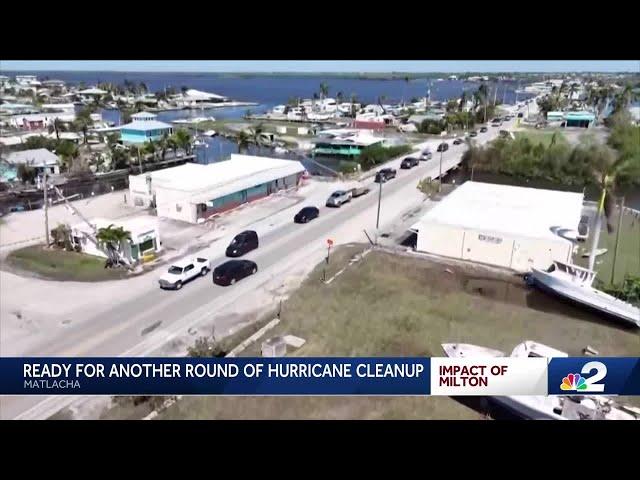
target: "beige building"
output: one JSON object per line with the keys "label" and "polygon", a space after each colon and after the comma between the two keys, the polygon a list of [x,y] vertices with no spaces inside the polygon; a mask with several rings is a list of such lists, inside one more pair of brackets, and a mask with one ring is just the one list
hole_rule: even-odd
{"label": "beige building", "polygon": [[508,268],[521,272],[529,271],[533,267],[546,269],[554,260],[571,261],[575,243],[574,239],[581,216],[583,201],[583,193],[567,192],[481,183],[468,181],[456,189],[433,208],[418,222],[410,228],[417,233],[416,249],[422,252]]}

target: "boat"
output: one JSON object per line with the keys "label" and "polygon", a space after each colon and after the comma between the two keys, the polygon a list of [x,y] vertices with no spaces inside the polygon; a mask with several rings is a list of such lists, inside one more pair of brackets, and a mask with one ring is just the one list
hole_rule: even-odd
{"label": "boat", "polygon": [[[606,248],[600,248],[595,250],[595,256],[597,257],[606,253],[607,253],[608,249]],[[590,254],[588,254],[590,253],[586,251],[582,254],[582,258],[588,258]]]}
{"label": "boat", "polygon": [[529,285],[537,287],[543,290],[613,318],[634,324],[635,326],[640,327],[640,308],[592,287],[596,275],[594,271],[572,264],[555,261],[547,270],[532,268],[531,273],[525,275],[525,280]]}
{"label": "boat", "polygon": [[[525,419],[542,420],[640,420],[640,409],[614,403],[611,398],[604,396],[546,396],[502,396],[490,397],[492,401],[520,417]],[[504,352],[476,345],[459,343],[441,344],[445,354],[451,358],[497,358],[506,356]],[[513,350],[510,357],[519,358],[540,357],[544,358],[567,357],[566,353],[536,342],[527,340],[517,345]]]}
{"label": "boat", "polygon": [[203,135],[209,137],[213,137],[218,133],[214,130],[208,130],[204,132],[203,131]]}

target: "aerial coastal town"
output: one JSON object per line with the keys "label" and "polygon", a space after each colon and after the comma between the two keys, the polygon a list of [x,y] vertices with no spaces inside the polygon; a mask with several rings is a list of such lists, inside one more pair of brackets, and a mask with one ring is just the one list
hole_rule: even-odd
{"label": "aerial coastal town", "polygon": [[[150,72],[29,72],[0,70],[0,345],[3,357],[39,356],[300,357],[470,357],[638,356],[640,347],[640,72],[491,73],[487,72],[408,73],[366,78],[360,75],[193,75]],[[451,397],[140,397],[3,397],[1,419],[579,419],[640,419],[638,397],[568,396],[492,397],[468,404]]]}

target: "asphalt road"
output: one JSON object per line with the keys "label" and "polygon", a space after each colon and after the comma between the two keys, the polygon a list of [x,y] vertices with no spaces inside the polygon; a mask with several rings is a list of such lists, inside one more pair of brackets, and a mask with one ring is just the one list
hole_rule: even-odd
{"label": "asphalt road", "polygon": [[[307,224],[293,224],[293,218],[260,238],[260,248],[242,257],[256,261],[259,272],[228,287],[214,285],[210,274],[205,277],[198,277],[178,291],[162,291],[156,283],[150,282],[149,290],[140,295],[120,301],[114,298],[114,307],[107,312],[88,317],[86,321],[69,327],[53,338],[49,338],[22,355],[27,356],[147,356],[168,341],[211,317],[213,313],[220,311],[250,296],[255,289],[311,258],[314,252],[324,248],[324,242],[337,230],[369,210],[366,223],[352,227],[371,230],[375,225],[379,186],[370,180],[371,193],[354,199],[340,208],[320,207],[320,216]],[[73,397],[5,397],[0,400],[0,418],[45,418],[71,403]],[[400,158],[391,163],[397,170],[397,176],[383,185],[382,209],[387,197],[401,194],[408,189],[414,191],[419,179],[430,176],[436,179],[439,171],[440,154],[432,148],[433,158],[409,170],[400,170]],[[455,146],[449,141],[450,149],[442,155],[443,173],[458,164],[465,149],[465,144]],[[500,127],[489,127],[488,132],[479,134],[475,141],[483,143],[497,136],[499,130],[513,126],[513,120]],[[211,258],[212,268],[226,261],[226,257],[217,255]],[[208,254],[206,249],[197,255]]]}

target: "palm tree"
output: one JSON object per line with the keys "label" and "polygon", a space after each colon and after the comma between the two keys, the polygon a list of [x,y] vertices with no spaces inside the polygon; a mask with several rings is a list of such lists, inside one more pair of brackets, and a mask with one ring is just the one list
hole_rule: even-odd
{"label": "palm tree", "polygon": [[264,132],[264,128],[262,123],[260,123],[255,126],[251,128],[249,132],[250,136],[258,148],[259,152],[262,148],[262,133]]}
{"label": "palm tree", "polygon": [[355,105],[357,98],[355,94],[353,92],[350,96],[351,108],[351,114],[354,119],[356,116],[356,110]]}
{"label": "palm tree", "polygon": [[323,82],[320,83],[319,91],[320,93],[320,99],[322,100],[328,96],[329,91],[329,87],[327,83],[323,81]]}
{"label": "palm tree", "polygon": [[336,95],[336,106],[340,105],[343,101],[344,97],[343,98],[343,94],[340,90]]}
{"label": "palm tree", "polygon": [[140,82],[139,85],[139,89],[140,93],[147,93],[148,91],[147,85],[143,82]]}
{"label": "palm tree", "polygon": [[67,170],[70,170],[74,160],[79,157],[79,150],[77,146],[72,142],[68,140],[63,140],[57,145],[55,152],[63,161],[64,165]]}
{"label": "palm tree", "polygon": [[165,132],[161,138],[159,139],[157,143],[161,153],[161,160],[163,161],[165,160],[166,152],[169,147],[168,142],[169,135]]}
{"label": "palm tree", "polygon": [[61,123],[59,119],[59,118],[56,117],[53,122],[53,127],[56,135],[56,139],[59,140],[59,132],[61,129]]}
{"label": "palm tree", "polygon": [[183,149],[187,155],[191,154],[191,135],[184,129],[178,129],[174,134],[174,138],[178,147]]}
{"label": "palm tree", "polygon": [[593,270],[595,263],[595,254],[598,247],[599,239],[601,231],[603,216],[607,221],[607,227],[610,232],[612,228],[609,220],[614,207],[614,192],[619,189],[621,177],[627,168],[630,168],[633,160],[633,156],[623,155],[617,156],[609,148],[596,145],[591,147],[594,154],[591,161],[591,166],[593,179],[600,190],[600,197],[596,217],[596,222],[594,230],[594,235],[589,258],[589,269]]}
{"label": "palm tree", "polygon": [[461,95],[458,107],[458,111],[463,111],[463,109],[466,103],[467,99],[466,89],[465,91],[464,89]]}
{"label": "palm tree", "polygon": [[242,130],[238,134],[237,138],[238,148],[238,152],[239,154],[246,150],[248,147],[249,140],[250,136],[246,131]]}
{"label": "palm tree", "polygon": [[153,139],[149,139],[144,145],[144,152],[152,155],[152,161],[155,161],[157,152],[156,143]]}
{"label": "palm tree", "polygon": [[404,78],[404,82],[405,82],[403,87],[402,104],[403,108],[405,106],[405,102],[404,102],[406,91],[407,85],[408,85],[410,80],[408,76],[405,76]]}
{"label": "palm tree", "polygon": [[116,228],[114,224],[112,224],[107,227],[98,229],[96,236],[97,241],[106,247],[108,258],[111,265],[117,265],[120,263],[118,257],[124,241],[131,240],[131,232],[125,231],[122,226]]}

